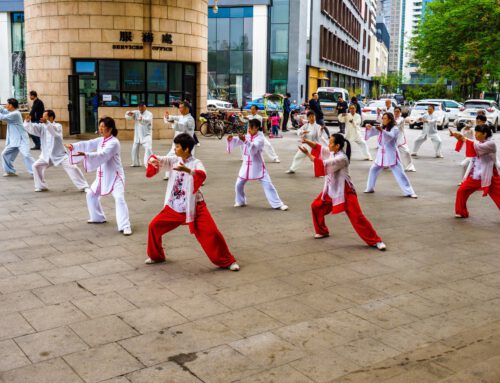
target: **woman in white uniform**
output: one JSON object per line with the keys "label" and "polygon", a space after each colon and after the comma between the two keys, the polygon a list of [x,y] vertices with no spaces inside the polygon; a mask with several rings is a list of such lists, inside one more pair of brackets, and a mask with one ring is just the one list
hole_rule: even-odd
{"label": "woman in white uniform", "polygon": [[70,159],[72,163],[83,161],[84,168],[87,172],[96,171],[96,179],[87,191],[87,202],[90,218],[87,223],[105,223],[106,219],[100,201],[101,197],[112,194],[115,200],[116,217],[118,230],[127,236],[132,234],[128,209],[124,196],[125,188],[125,178],[120,155],[120,142],[116,137],[118,133],[114,120],[109,117],[104,117],[99,122],[99,132],[101,137],[87,141],[64,145],[70,150]]}

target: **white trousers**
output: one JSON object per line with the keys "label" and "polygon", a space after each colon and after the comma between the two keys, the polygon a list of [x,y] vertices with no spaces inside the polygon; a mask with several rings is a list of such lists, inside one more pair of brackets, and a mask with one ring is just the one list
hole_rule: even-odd
{"label": "white trousers", "polygon": [[[415,194],[413,189],[408,178],[404,172],[402,165],[399,162],[395,165],[390,167],[390,171],[391,170],[398,184],[403,192],[405,196]],[[384,168],[383,166],[380,166],[374,163],[371,167],[369,172],[367,184],[366,191],[374,191],[376,182],[378,177],[380,173]]]}
{"label": "white trousers", "polygon": [[[270,141],[265,136],[264,141],[264,146],[263,151],[271,161],[279,161],[279,157],[276,152]],[[243,148],[241,146],[240,148],[242,155],[242,160],[244,160],[243,152]]]}
{"label": "white trousers", "polygon": [[[276,189],[274,186],[268,173],[265,171],[264,177],[257,181],[259,181],[263,189],[267,199],[272,208],[278,208],[284,205],[284,204],[280,198]],[[235,199],[235,203],[239,205],[246,205],[246,197],[244,189],[245,185],[248,180],[243,179],[238,176],[235,186],[235,192],[236,194]]]}
{"label": "white trousers", "polygon": [[[77,189],[82,190],[89,187],[88,183],[79,167],[76,165],[72,165],[67,157],[66,157],[60,165],[65,171]],[[33,174],[35,189],[49,189],[45,179],[45,173],[46,169],[54,165],[50,159],[48,163],[42,159],[39,159],[33,163]]]}
{"label": "white trousers", "polygon": [[290,171],[294,171],[294,172],[298,169],[299,165],[303,162],[305,158],[307,158],[306,154],[305,154],[299,150],[298,150],[293,158],[292,163],[289,169]]}
{"label": "white trousers", "polygon": [[415,167],[413,163],[411,155],[410,150],[407,144],[405,144],[398,147],[402,165],[403,165],[405,171],[416,171]]}
{"label": "white trousers", "polygon": [[132,165],[135,166],[141,166],[139,155],[140,148],[141,144],[144,150],[143,164],[147,167],[147,161],[152,154],[152,146],[151,142],[143,142],[142,144],[137,142],[134,142],[132,146],[131,156],[132,158]]}
{"label": "white trousers", "polygon": [[472,159],[471,157],[466,157],[461,163],[460,165],[462,166],[462,179],[463,179],[465,175],[470,163],[471,163]]}
{"label": "white trousers", "polygon": [[359,147],[360,148],[365,159],[373,160],[370,154],[368,146],[365,140],[360,137],[357,137],[354,141]]}
{"label": "white trousers", "polygon": [[429,137],[433,143],[436,155],[436,156],[440,156],[442,155],[441,151],[442,141],[440,137],[437,133],[435,134],[427,134],[426,132],[422,132],[417,138],[414,144],[413,153],[417,153],[422,144],[426,141],[427,137]]}
{"label": "white trousers", "polygon": [[[171,150],[167,153],[167,157],[169,155],[174,155],[175,153],[175,145],[173,142],[172,145]],[[165,178],[169,178],[170,172],[171,171],[166,171],[165,174]],[[195,151],[196,147],[193,147],[193,149],[191,153],[194,158],[195,155]]]}
{"label": "white trousers", "polygon": [[[122,181],[116,180],[112,193],[111,193],[115,201],[116,218],[118,230],[121,231],[130,226],[129,213],[127,205],[124,196],[125,189]],[[101,199],[100,190],[97,190],[97,195],[89,188],[86,195],[87,203],[90,219],[93,222],[101,222],[106,221],[106,219],[100,200]]]}

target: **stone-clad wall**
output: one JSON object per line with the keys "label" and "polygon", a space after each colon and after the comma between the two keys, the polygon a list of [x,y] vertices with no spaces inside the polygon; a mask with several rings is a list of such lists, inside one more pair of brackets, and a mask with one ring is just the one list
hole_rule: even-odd
{"label": "stone-clad wall", "polygon": [[[72,73],[72,58],[87,58],[146,59],[191,62],[197,63],[197,100],[198,112],[206,108],[207,84],[207,67],[208,5],[206,0],[122,0],[95,1],[25,0],[25,11],[27,72],[28,90],[35,89],[47,108],[54,109],[59,119],[67,129],[68,113],[68,85],[67,76]],[[119,41],[120,31],[132,31],[134,40],[130,43],[142,44],[142,31],[152,31],[156,37],[153,45],[172,46],[173,51],[152,51],[150,45],[144,44],[144,50],[112,50],[112,44],[124,44]],[[173,45],[161,44],[161,36],[164,32],[172,34]],[[104,115],[101,110],[98,115]]]}

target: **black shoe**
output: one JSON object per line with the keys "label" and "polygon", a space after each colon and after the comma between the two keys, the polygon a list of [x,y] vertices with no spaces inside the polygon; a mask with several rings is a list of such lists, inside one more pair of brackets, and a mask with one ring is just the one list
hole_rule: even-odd
{"label": "black shoe", "polygon": [[31,150],[40,150],[40,147],[33,147],[31,148],[29,149]]}
{"label": "black shoe", "polygon": [[287,132],[290,130],[286,129],[282,129],[282,132]]}

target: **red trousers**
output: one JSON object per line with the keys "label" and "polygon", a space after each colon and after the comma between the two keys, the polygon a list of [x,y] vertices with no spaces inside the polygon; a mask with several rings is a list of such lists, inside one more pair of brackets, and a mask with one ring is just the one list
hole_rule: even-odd
{"label": "red trousers", "polygon": [[[469,216],[466,204],[469,197],[476,191],[481,190],[481,180],[476,180],[470,177],[468,177],[461,185],[458,189],[456,194],[455,213],[465,218]],[[493,175],[491,182],[488,193],[491,198],[495,203],[500,210],[500,177],[495,170],[495,175]]]}
{"label": "red trousers", "polygon": [[322,200],[322,193],[315,199],[311,205],[314,226],[317,234],[326,235],[330,233],[325,223],[325,216],[333,212],[334,214],[343,211],[346,213],[353,227],[362,240],[366,242],[370,247],[382,241],[366,217],[364,216],[359,204],[356,193],[346,182],[345,191],[345,201],[343,206],[332,208],[332,201],[330,197],[326,195]]}
{"label": "red trousers", "polygon": [[[235,260],[229,250],[224,238],[218,229],[206,206],[204,201],[197,203],[194,225],[194,234],[211,262],[220,267],[225,268],[230,266]],[[162,245],[162,236],[181,225],[186,224],[186,217],[185,213],[179,213],[175,211],[168,206],[163,207],[165,208],[149,223],[147,253],[152,260],[159,261],[165,260],[165,254]]]}

